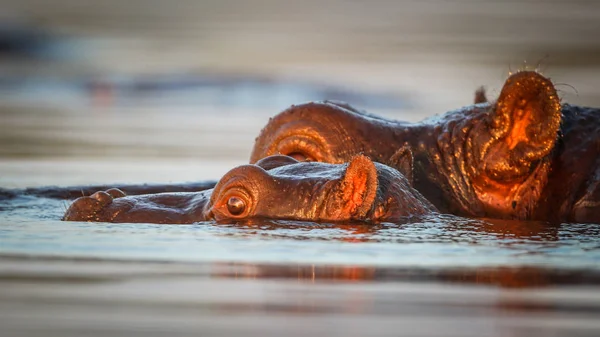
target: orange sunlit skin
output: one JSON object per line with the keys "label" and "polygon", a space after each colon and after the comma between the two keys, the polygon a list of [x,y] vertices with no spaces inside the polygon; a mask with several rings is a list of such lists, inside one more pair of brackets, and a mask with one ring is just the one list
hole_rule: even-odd
{"label": "orange sunlit skin", "polygon": [[[273,154],[293,154],[295,158],[342,164],[359,153],[397,169],[414,181],[414,186],[441,211],[458,215],[504,219],[588,222],[600,223],[600,110],[562,104],[551,81],[535,71],[522,71],[508,76],[497,100],[489,102],[482,88],[475,93],[475,104],[415,123],[388,120],[364,113],[346,104],[334,102],[314,102],[293,106],[271,119],[257,139],[250,159],[251,163]],[[403,149],[409,149],[415,158],[410,173],[397,159]]]}
{"label": "orange sunlit skin", "polygon": [[329,222],[354,220],[374,222],[395,221],[409,216],[431,214],[437,211],[434,206],[412,187],[408,179],[395,169],[373,161],[366,156],[357,155],[346,164],[332,164],[316,162],[300,162],[291,157],[278,155],[265,158],[256,163],[237,167],[228,172],[213,189],[189,193],[165,193],[131,196],[127,196],[119,189],[109,189],[75,200],[64,215],[64,220],[73,221],[176,224],[212,220],[216,221],[261,218]]}

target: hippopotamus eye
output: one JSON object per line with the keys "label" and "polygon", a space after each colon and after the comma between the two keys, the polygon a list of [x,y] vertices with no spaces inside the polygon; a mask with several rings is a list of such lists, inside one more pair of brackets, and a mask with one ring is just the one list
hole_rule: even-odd
{"label": "hippopotamus eye", "polygon": [[228,199],[227,203],[227,207],[230,214],[235,216],[243,213],[246,207],[246,202],[242,199],[238,197],[234,196],[233,196]]}

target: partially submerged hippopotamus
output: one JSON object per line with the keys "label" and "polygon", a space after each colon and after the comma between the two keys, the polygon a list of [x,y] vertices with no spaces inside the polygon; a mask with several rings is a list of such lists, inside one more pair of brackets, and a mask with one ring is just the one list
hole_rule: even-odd
{"label": "partially submerged hippopotamus", "polygon": [[[97,192],[90,196],[77,199],[66,212],[64,220],[76,221],[165,223],[180,224],[209,220],[240,219],[255,217],[316,221],[362,220],[375,221],[393,221],[407,216],[428,214],[436,211],[435,207],[417,191],[410,186],[410,181],[396,170],[382,164],[372,162],[367,156],[354,156],[347,164],[333,164],[313,162],[299,162],[293,158],[279,155],[265,158],[252,165],[243,165],[229,171],[212,189],[199,192],[150,194],[127,197],[120,189],[110,189],[105,192]],[[412,158],[408,152],[403,156],[408,166]]]}
{"label": "partially submerged hippopotamus", "polygon": [[376,161],[402,170],[402,154],[409,150],[414,154],[414,187],[443,212],[469,216],[529,220],[600,222],[600,110],[562,104],[551,81],[534,71],[522,71],[508,77],[496,103],[485,102],[483,92],[478,92],[476,102],[480,103],[426,119],[418,123],[391,121],[361,112],[345,104],[327,102],[296,105],[273,117],[258,136],[250,160],[251,164],[272,154],[285,154],[300,160],[344,163],[360,152]]}

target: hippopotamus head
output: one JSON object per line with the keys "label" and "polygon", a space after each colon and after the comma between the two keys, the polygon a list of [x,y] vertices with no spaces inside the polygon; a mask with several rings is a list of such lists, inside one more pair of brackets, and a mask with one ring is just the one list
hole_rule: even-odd
{"label": "hippopotamus head", "polygon": [[335,164],[316,162],[300,162],[291,157],[278,155],[265,158],[256,163],[237,167],[226,173],[213,189],[194,193],[165,193],[148,195],[126,196],[118,190],[113,189],[76,200],[66,212],[63,220],[109,222],[186,223],[209,220],[245,219],[259,217],[265,218],[316,221],[341,221],[346,220],[391,221],[410,215],[421,215],[437,211],[435,207],[410,185],[409,180],[393,168],[374,162],[366,156],[358,155],[346,164]]}
{"label": "hippopotamus head", "polygon": [[414,187],[442,211],[463,215],[526,219],[531,218],[546,185],[561,120],[561,107],[559,98],[550,80],[533,71],[521,71],[508,77],[496,101],[487,103],[483,90],[476,94],[476,104],[435,116],[418,123],[411,123],[388,120],[364,113],[345,104],[330,102],[314,102],[293,106],[272,118],[258,136],[250,159],[251,163],[273,154],[286,154],[301,160],[344,163],[360,152],[375,161],[391,166],[408,176],[402,154],[408,148],[414,155]]}
{"label": "hippopotamus head", "polygon": [[245,165],[232,169],[218,182],[213,191],[209,202],[205,207],[205,218],[218,220],[257,217],[318,221],[363,220],[379,221],[392,220],[405,216],[429,213],[436,210],[422,195],[411,187],[409,180],[396,170],[385,165],[374,162],[366,156],[357,155],[347,164],[334,164],[318,162],[300,162],[292,157],[277,155],[262,159],[254,165]]}

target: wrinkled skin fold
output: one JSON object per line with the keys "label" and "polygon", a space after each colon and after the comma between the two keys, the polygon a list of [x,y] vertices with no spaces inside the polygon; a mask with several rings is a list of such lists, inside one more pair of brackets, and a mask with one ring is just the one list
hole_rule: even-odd
{"label": "wrinkled skin fold", "polygon": [[393,168],[373,162],[366,156],[358,155],[345,164],[337,164],[300,162],[288,156],[273,156],[260,160],[254,165],[243,165],[233,169],[224,176],[213,189],[197,192],[164,193],[130,196],[115,188],[97,192],[90,196],[82,197],[74,201],[62,220],[78,221],[137,223],[159,223],[180,224],[211,220],[243,219],[257,217],[312,221],[329,221],[358,220],[376,222],[398,220],[407,216],[428,214],[436,212],[435,207],[410,185],[409,180]]}
{"label": "wrinkled skin fold", "polygon": [[[410,123],[388,120],[361,112],[343,103],[329,102],[315,102],[293,106],[272,118],[258,136],[250,159],[251,163],[273,154],[288,155],[300,160],[342,163],[361,153],[376,161],[398,169],[414,180],[414,187],[443,212],[464,216],[527,220],[590,222],[600,223],[600,110],[561,104],[552,82],[537,72],[523,71],[510,76],[506,81],[497,101],[488,102],[482,89],[477,91],[474,105],[432,117],[418,123]],[[414,165],[411,172],[407,172],[401,154],[408,149],[414,154]]]}

